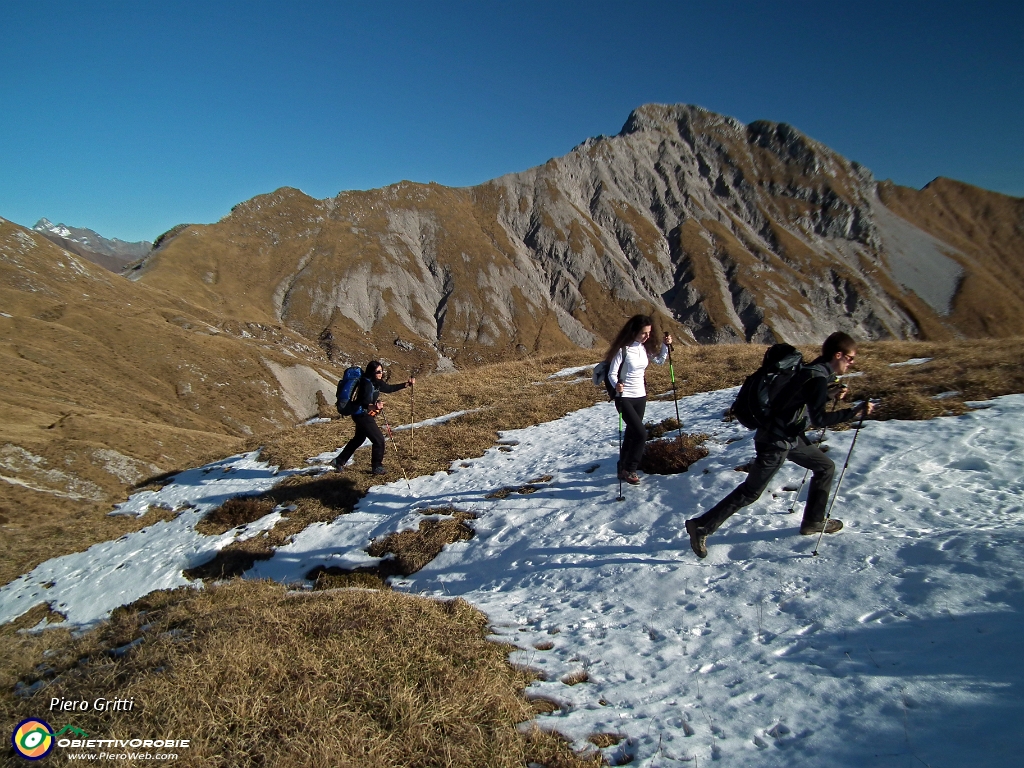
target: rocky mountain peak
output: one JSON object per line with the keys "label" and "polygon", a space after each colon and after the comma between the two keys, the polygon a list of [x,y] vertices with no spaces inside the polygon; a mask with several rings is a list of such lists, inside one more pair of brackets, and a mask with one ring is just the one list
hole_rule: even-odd
{"label": "rocky mountain peak", "polygon": [[[978,228],[963,221],[944,228],[921,216],[921,199],[940,192],[885,191],[895,210],[880,198],[872,172],[786,124],[759,120],[749,125],[695,106],[648,104],[633,110],[617,136],[589,138],[562,158],[467,189],[407,182],[319,201],[287,188],[246,201],[215,226],[193,227],[161,248],[147,263],[140,279],[183,290],[189,285],[210,304],[247,317],[262,312],[313,340],[330,338],[337,354],[363,358],[363,352],[426,364],[467,363],[571,346],[601,346],[630,314],[640,311],[656,314],[661,324],[697,341],[814,342],[841,328],[861,338],[945,338],[983,327],[1002,334],[1024,332],[1024,311],[1012,260],[990,254],[1021,251],[1020,239],[995,226],[999,246],[971,239]],[[943,199],[969,199],[965,192],[942,188]],[[984,207],[973,206],[974,217],[985,218]],[[988,292],[996,301],[979,301]]]}

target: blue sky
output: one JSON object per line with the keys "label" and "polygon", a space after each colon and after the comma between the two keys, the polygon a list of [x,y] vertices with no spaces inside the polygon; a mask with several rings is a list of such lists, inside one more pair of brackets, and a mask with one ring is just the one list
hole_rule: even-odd
{"label": "blue sky", "polygon": [[690,2],[302,2],[206,2],[6,0],[0,66],[0,216],[30,227],[40,216],[127,240],[152,239],[180,222],[214,222],[242,200],[289,185],[318,198],[407,180],[465,186],[531,167],[563,154],[591,135],[617,133],[633,108],[645,103],[693,103],[747,122],[763,119],[785,122],[897,183],[919,188],[940,174],[1015,196],[1024,196],[1024,4],[1007,2]]}

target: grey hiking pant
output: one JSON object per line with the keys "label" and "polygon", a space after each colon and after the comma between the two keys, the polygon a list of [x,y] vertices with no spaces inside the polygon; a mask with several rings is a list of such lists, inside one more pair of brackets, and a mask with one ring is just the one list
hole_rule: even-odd
{"label": "grey hiking pant", "polygon": [[704,534],[712,534],[732,515],[740,509],[755,502],[765,490],[773,477],[787,459],[813,472],[802,522],[804,524],[819,522],[825,519],[826,507],[835,469],[834,462],[815,445],[811,445],[802,435],[797,445],[791,449],[781,448],[761,443],[755,443],[756,457],[744,482],[717,504],[694,521]]}

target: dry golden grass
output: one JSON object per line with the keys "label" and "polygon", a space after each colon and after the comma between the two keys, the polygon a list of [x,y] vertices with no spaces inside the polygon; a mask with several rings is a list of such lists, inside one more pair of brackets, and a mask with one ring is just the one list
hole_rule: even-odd
{"label": "dry golden grass", "polygon": [[668,418],[656,424],[652,422],[646,422],[645,427],[647,430],[647,438],[649,441],[658,439],[670,433],[676,437],[681,438],[682,425],[676,418]]}
{"label": "dry golden grass", "polygon": [[589,672],[585,669],[581,669],[566,675],[561,678],[562,683],[568,686],[572,686],[584,683],[590,681]]}
{"label": "dry golden grass", "polygon": [[[600,762],[577,757],[559,737],[534,730],[523,735],[515,727],[535,715],[522,693],[530,677],[509,667],[506,647],[488,641],[486,618],[461,600],[435,601],[384,591],[346,590],[289,595],[280,585],[264,582],[234,582],[201,590],[184,589],[153,594],[130,607],[119,610],[101,627],[77,636],[58,630],[25,636],[3,629],[10,660],[0,668],[0,701],[8,721],[46,713],[51,697],[93,701],[97,698],[135,699],[133,711],[75,712],[64,719],[96,738],[190,738],[191,748],[170,750],[178,754],[177,766],[392,766],[433,768],[437,766],[522,766],[531,761],[554,768],[596,767]],[[44,684],[31,695],[15,695],[17,684]]]}
{"label": "dry golden grass", "polygon": [[528,701],[532,709],[535,714],[551,714],[560,710],[564,705],[550,698],[541,696],[529,696]]}
{"label": "dry golden grass", "polygon": [[318,566],[306,574],[306,578],[314,583],[315,589],[327,589],[343,586],[361,585],[370,588],[386,588],[386,579],[392,576],[406,576],[418,571],[437,556],[447,544],[470,539],[476,534],[466,521],[477,518],[474,514],[450,508],[423,509],[420,513],[433,518],[421,521],[417,529],[392,533],[370,542],[366,549],[367,553],[374,557],[383,558],[377,565],[348,570],[334,566],[330,567]]}
{"label": "dry golden grass", "polygon": [[191,579],[217,580],[241,575],[257,561],[270,558],[276,549],[289,541],[290,537],[314,523],[329,522],[339,515],[350,511],[363,493],[355,490],[352,480],[335,474],[311,477],[293,475],[263,494],[232,498],[209,513],[196,526],[196,530],[207,535],[221,534],[230,529],[256,520],[277,509],[282,512],[283,518],[271,529],[251,538],[235,542],[219,550],[213,559],[185,571],[185,576]]}
{"label": "dry golden grass", "polygon": [[195,530],[206,535],[214,535],[221,534],[231,529],[257,520],[272,512],[275,506],[271,499],[245,495],[229,499],[220,506],[212,510],[195,526]]}
{"label": "dry golden grass", "polygon": [[[966,412],[968,401],[988,399],[1006,394],[1024,392],[1024,344],[1021,339],[977,340],[939,343],[919,342],[891,342],[860,345],[855,370],[864,372],[863,376],[847,380],[855,397],[881,398],[881,402],[875,419],[919,419]],[[890,364],[921,358],[933,358],[929,363],[891,368]],[[955,393],[936,401],[935,396]]]}
{"label": "dry golden grass", "polygon": [[[878,398],[882,401],[873,419],[920,419],[966,412],[966,401],[988,399],[1007,394],[1024,392],[1024,341],[1014,338],[944,342],[876,342],[859,344],[856,363],[850,372],[858,375],[845,379],[850,388],[849,399]],[[737,385],[758,367],[766,347],[758,345],[721,345],[684,349],[676,352],[680,396]],[[800,349],[807,361],[813,360],[820,351],[818,347],[801,344]],[[930,357],[930,362],[919,365],[891,367],[895,363]],[[945,395],[935,401],[935,395]]]}
{"label": "dry golden grass", "polygon": [[612,733],[596,733],[590,735],[587,739],[589,742],[602,749],[614,746],[622,741],[625,737],[624,735]]}
{"label": "dry golden grass", "polygon": [[388,562],[392,563],[396,574],[409,575],[418,571],[437,556],[446,544],[471,539],[474,535],[474,531],[465,521],[477,518],[474,514],[453,509],[424,509],[422,515],[445,515],[449,517],[421,521],[417,531],[405,531],[389,534],[370,543],[367,551],[371,556],[380,557],[393,556]]}

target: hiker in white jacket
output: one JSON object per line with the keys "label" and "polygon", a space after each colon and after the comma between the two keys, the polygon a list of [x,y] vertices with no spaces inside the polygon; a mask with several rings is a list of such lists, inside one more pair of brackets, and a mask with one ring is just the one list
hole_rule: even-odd
{"label": "hiker in white jacket", "polygon": [[645,315],[635,315],[627,321],[608,350],[605,359],[609,362],[608,379],[616,393],[615,404],[626,426],[618,464],[618,478],[632,484],[638,484],[640,480],[636,473],[642,457],[647,437],[647,432],[643,422],[646,404],[645,372],[650,360],[658,364],[664,364],[668,354],[668,345],[672,343],[672,336],[666,333],[659,352],[653,359],[648,353],[653,322],[652,317]]}

